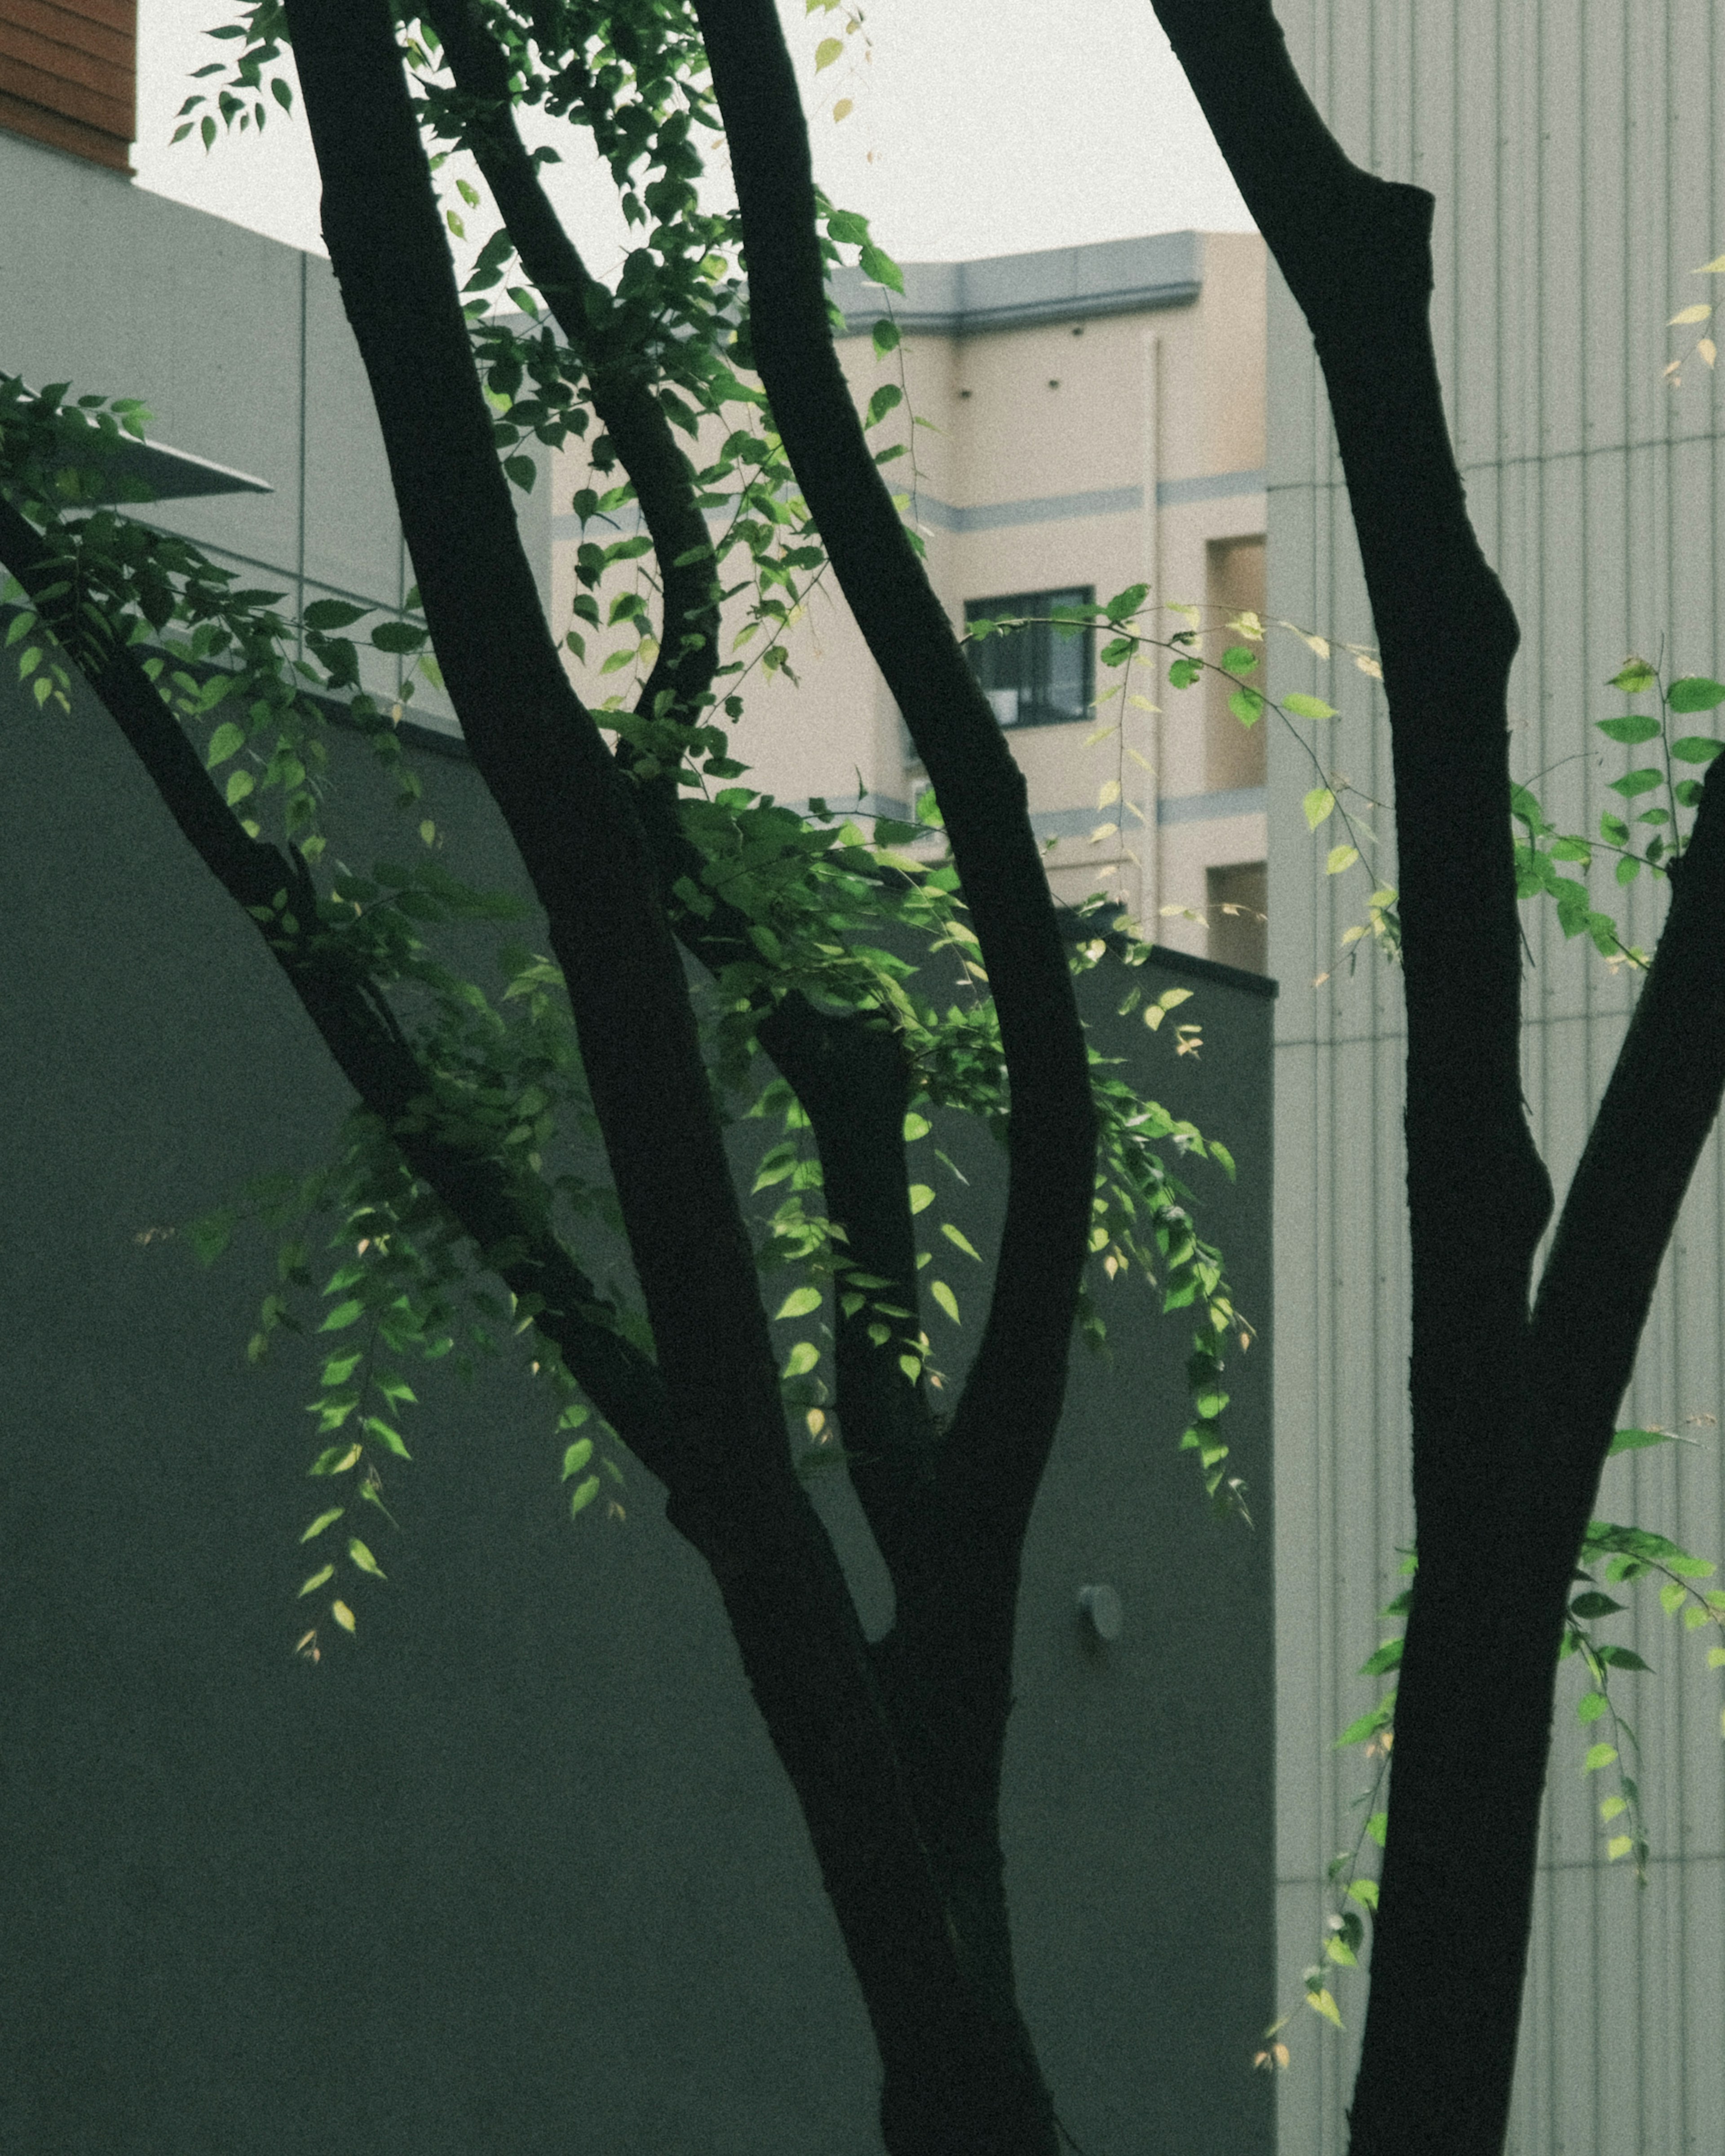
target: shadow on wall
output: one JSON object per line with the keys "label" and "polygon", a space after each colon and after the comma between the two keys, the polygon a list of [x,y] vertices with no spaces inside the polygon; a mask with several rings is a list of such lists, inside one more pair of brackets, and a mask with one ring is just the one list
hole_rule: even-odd
{"label": "shadow on wall", "polygon": [[[876,2066],[869,2031],[790,1793],[752,1707],[711,1580],[663,1522],[656,1485],[633,1469],[624,1520],[567,1517],[548,1405],[508,1359],[465,1391],[439,1365],[413,1374],[424,1404],[387,1493],[403,1532],[377,1547],[389,1578],[317,1668],[293,1657],[314,1343],[290,1342],[263,1373],[242,1358],[272,1254],[254,1240],[203,1273],[166,1228],[230,1194],[251,1172],[317,1161],[347,1105],[344,1086],[245,922],[185,848],[102,714],[47,718],[0,696],[7,783],[4,1122],[12,1150],[3,1258],[3,1821],[0,2143],[35,2156],[321,2154],[338,2140],[390,2156],[630,2150],[664,2156],[874,2156]],[[1062,2113],[1091,2156],[1268,2156],[1271,2092],[1245,2065],[1273,2007],[1268,1392],[1269,1001],[1202,961],[1170,961],[1153,980],[1193,986],[1206,1047],[1195,1061],[1111,1007],[1107,968],[1086,978],[1104,1040],[1238,1154],[1239,1189],[1204,1171],[1204,1206],[1263,1338],[1240,1368],[1231,1437],[1252,1492],[1256,1533],[1211,1522],[1178,1439],[1187,1328],[1117,1303],[1114,1363],[1082,1356],[1027,1556],[1004,1820],[1024,1999]],[[510,878],[511,854],[470,768],[423,756],[429,808],[483,880]],[[357,743],[331,814],[332,851],[367,861],[391,814]],[[867,1612],[871,1552],[838,1477],[818,1491]],[[1122,1599],[1122,1635],[1105,1645],[1076,1609],[1078,1587],[1098,1582]],[[968,1132],[979,1244],[997,1169]]]}

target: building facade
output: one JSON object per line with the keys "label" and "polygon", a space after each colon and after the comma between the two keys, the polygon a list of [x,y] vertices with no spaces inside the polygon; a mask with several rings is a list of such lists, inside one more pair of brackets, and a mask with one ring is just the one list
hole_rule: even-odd
{"label": "building facade", "polygon": [[[1137,582],[1149,586],[1152,609],[1175,601],[1197,608],[1206,652],[1220,654],[1229,615],[1264,606],[1264,248],[1255,234],[1179,234],[957,264],[906,264],[902,296],[843,272],[835,290],[850,331],[839,350],[860,406],[885,382],[904,394],[870,439],[906,453],[886,467],[926,548],[930,576],[957,629],[977,616],[1034,618],[1058,601],[1105,600]],[[1054,892],[1068,903],[1104,891],[1156,941],[1262,973],[1266,831],[1264,728],[1243,728],[1214,684],[1177,696],[1166,689],[1166,659],[1135,667],[1130,689],[1158,712],[1119,696],[1096,711],[1093,634],[1066,640],[1039,626],[976,647],[992,697],[1026,780]],[[926,781],[896,711],[839,594],[823,582],[786,639],[798,683],[754,677],[736,750],[762,789],[799,805],[813,797],[901,819]],[[553,583],[561,616],[573,593],[578,520],[561,514],[552,520]],[[556,503],[588,481],[583,455],[574,449],[554,459]],[[572,673],[596,703],[603,695],[599,641]],[[869,332],[886,316],[901,331],[898,349],[878,357]],[[1185,619],[1161,613],[1163,634]]]}
{"label": "building facade", "polygon": [[[1725,35],[1708,0],[1639,8],[1449,0],[1285,0],[1277,10],[1307,89],[1353,159],[1435,195],[1435,347],[1475,526],[1523,627],[1511,691],[1512,773],[1532,778],[1564,830],[1594,830],[1626,756],[1592,727],[1625,706],[1606,685],[1629,650],[1664,660],[1668,676],[1725,672],[1724,468],[1717,380],[1698,357],[1673,389],[1665,364],[1689,349],[1666,325],[1716,281],[1692,274],[1725,247]],[[1397,1548],[1414,1540],[1406,1445],[1407,1269],[1401,1138],[1402,1002],[1395,974],[1373,961],[1351,971],[1341,937],[1364,913],[1361,889],[1326,874],[1299,808],[1311,776],[1292,742],[1271,742],[1271,962],[1280,983],[1276,1078],[1279,1948],[1284,2003],[1298,2004],[1301,1968],[1318,1958],[1327,1861],[1357,1840],[1369,1768],[1329,1743],[1382,1689],[1354,1672],[1389,1630],[1375,1614],[1399,1589]],[[1576,1665],[1561,1675],[1510,2148],[1524,2156],[1692,2156],[1719,2149],[1725,2112],[1725,1791],[1718,1676],[1705,1666],[1709,1634],[1684,1636],[1643,1588],[1620,1633],[1656,1671],[1619,1683],[1637,1735],[1652,1855],[1646,1891],[1606,1854],[1597,1778],[1582,1776]],[[1623,1419],[1699,1440],[1621,1456],[1605,1468],[1598,1514],[1664,1532],[1707,1558],[1725,1556],[1721,1159],[1717,1138],[1704,1152],[1670,1254]],[[1273,273],[1269,304],[1269,608],[1317,631],[1369,644],[1373,634],[1344,490],[1306,326]],[[1524,1079],[1534,1130],[1562,1195],[1622,1035],[1633,990],[1542,906],[1526,907]],[[1349,2030],[1339,2042],[1308,2015],[1280,2093],[1284,2156],[1327,2156],[1343,2147],[1362,1999],[1344,1974],[1335,1986]],[[1320,753],[1379,802],[1391,794],[1388,734],[1373,685],[1349,665],[1320,669],[1292,645],[1284,685],[1316,688],[1343,711]],[[1627,896],[1633,940],[1652,943],[1661,901],[1645,877]]]}

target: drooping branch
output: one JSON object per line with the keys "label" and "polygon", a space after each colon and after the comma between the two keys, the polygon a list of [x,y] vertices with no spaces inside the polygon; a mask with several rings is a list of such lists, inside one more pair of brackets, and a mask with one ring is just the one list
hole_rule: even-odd
{"label": "drooping branch", "polygon": [[286,9],[323,184],[323,230],[377,409],[397,501],[439,660],[472,757],[505,818],[547,916],[662,1371],[684,1442],[708,1463],[701,1478],[786,1471],[783,1410],[750,1250],[729,1174],[683,973],[631,787],[566,676],[542,613],[496,454],[427,165],[386,5],[293,0]]}
{"label": "drooping branch", "polygon": [[432,0],[427,11],[470,116],[465,135],[521,261],[587,372],[593,405],[633,482],[660,567],[663,608],[660,652],[638,703],[643,715],[657,716],[662,693],[670,690],[680,716],[692,717],[711,680],[718,654],[717,564],[684,453],[679,449],[640,354],[620,336],[611,294],[592,276],[552,208],[517,128],[510,88],[510,63],[475,0]]}
{"label": "drooping branch", "polygon": [[1096,1129],[1085,1045],[1067,961],[1029,822],[1024,781],[961,651],[871,456],[832,341],[806,126],[773,0],[696,0],[729,144],[743,224],[754,356],[779,430],[846,599],[922,757],[938,797],[999,1014],[1011,1090],[1009,1189],[993,1299],[973,1369],[944,1449],[939,1477],[964,1510],[985,1507],[1001,1532],[989,1538],[1016,1576],[1017,1549],[1057,1422],[1090,1213]]}
{"label": "drooping branch", "polygon": [[[609,294],[593,280],[549,203],[516,122],[506,56],[474,0],[434,0],[429,11],[466,110],[465,142],[474,153],[521,259],[587,373],[593,408],[634,487],[659,563],[663,607],[660,653],[636,703],[642,716],[659,716],[663,692],[671,691],[676,716],[695,721],[718,659],[717,567],[688,460],[677,445],[640,353],[624,341]],[[809,1113],[823,1164],[827,1211],[845,1233],[846,1253],[859,1271],[887,1281],[885,1299],[911,1312],[914,1332],[919,1292],[903,1161],[902,1122],[909,1083],[896,1036],[856,1014],[823,1012],[798,992],[778,1000],[762,1023],[759,1040]],[[922,1390],[901,1370],[896,1347],[869,1340],[867,1309],[834,1316],[840,1425],[850,1435],[853,1479],[890,1571],[896,1567],[921,1487],[932,1472],[935,1432]],[[681,829],[673,773],[639,786],[637,800],[679,940],[713,974],[754,955],[747,916],[715,894],[704,916],[675,902],[679,882],[701,883],[702,858]]]}
{"label": "drooping branch", "polygon": [[184,837],[235,903],[248,911],[315,1027],[364,1106],[382,1122],[413,1173],[430,1186],[515,1294],[543,1301],[540,1323],[597,1407],[645,1466],[663,1476],[670,1465],[671,1431],[667,1404],[654,1364],[614,1328],[604,1299],[499,1162],[440,1139],[431,1112],[432,1079],[403,1034],[381,991],[320,925],[318,897],[303,857],[249,837],[132,649],[76,606],[53,547],[11,504],[0,498],[0,559],[29,593],[61,583],[60,597],[44,599],[39,611],[126,739]]}

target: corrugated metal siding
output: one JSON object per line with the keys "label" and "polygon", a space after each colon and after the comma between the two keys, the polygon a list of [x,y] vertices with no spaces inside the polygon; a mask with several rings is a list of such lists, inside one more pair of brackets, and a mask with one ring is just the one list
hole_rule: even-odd
{"label": "corrugated metal siding", "polygon": [[[1286,0],[1278,11],[1308,87],[1354,158],[1437,196],[1435,335],[1476,525],[1522,619],[1524,641],[1511,690],[1518,777],[1544,772],[1543,793],[1570,828],[1593,829],[1623,760],[1589,726],[1622,704],[1604,685],[1628,649],[1662,655],[1671,671],[1719,673],[1725,554],[1717,543],[1724,470],[1717,379],[1694,362],[1675,393],[1660,379],[1665,361],[1694,341],[1665,327],[1669,315],[1719,283],[1689,274],[1725,247],[1725,33],[1707,0],[1631,8],[1619,0]],[[1407,1268],[1402,1207],[1399,983],[1380,963],[1339,957],[1341,932],[1364,912],[1358,882],[1326,877],[1297,805],[1312,777],[1291,742],[1271,740],[1271,968],[1279,977],[1276,1172],[1279,1951],[1283,1996],[1294,2000],[1319,1936],[1325,1862],[1358,1833],[1358,1754],[1337,1760],[1327,1740],[1374,1696],[1353,1671],[1379,1637],[1374,1611],[1395,1592],[1395,1546],[1412,1539],[1406,1453]],[[1725,1785],[1717,1676],[1654,1604],[1626,1635],[1657,1670],[1621,1687],[1640,1736],[1653,1861],[1647,1892],[1604,1860],[1593,1784],[1580,1779],[1570,1678],[1562,1686],[1511,2148],[1520,2156],[1676,2156],[1725,2149]],[[1322,389],[1298,310],[1271,278],[1270,613],[1361,642],[1373,634]],[[1561,1191],[1621,1038],[1629,988],[1530,910],[1525,1071],[1534,1125]],[[1717,1142],[1705,1155],[1667,1265],[1625,1419],[1671,1424],[1725,1403],[1725,1194]],[[1725,1485],[1717,1427],[1695,1446],[1633,1456],[1608,1469],[1600,1513],[1662,1529],[1706,1555],[1725,1551]],[[1341,1984],[1342,2041],[1303,2015],[1280,2110],[1283,2156],[1341,2150],[1364,1988]],[[1381,699],[1349,665],[1304,668],[1284,644],[1286,685],[1317,687],[1345,711],[1323,756],[1381,802],[1391,791]],[[1656,936],[1659,900],[1645,880],[1633,891],[1635,940]]]}

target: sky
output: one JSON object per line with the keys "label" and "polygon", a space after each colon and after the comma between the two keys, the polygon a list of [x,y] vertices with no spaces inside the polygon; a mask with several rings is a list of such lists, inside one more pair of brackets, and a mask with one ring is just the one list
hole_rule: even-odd
{"label": "sky", "polygon": [[[1250,230],[1250,221],[1147,0],[871,0],[847,12],[860,26],[845,35],[846,11],[779,0],[788,41],[798,61],[820,184],[836,204],[866,215],[880,244],[901,260],[957,260],[1181,229]],[[140,0],[137,184],[297,246],[321,252],[316,167],[304,122],[275,110],[264,133],[223,136],[207,154],[195,135],[169,146],[193,69],[235,50],[203,34],[239,13],[235,0]],[[608,177],[572,129],[544,126],[530,139],[557,144],[564,162],[547,171],[547,184],[578,246],[598,275],[615,270],[625,231]],[[816,74],[816,46],[837,34],[845,51]]]}

